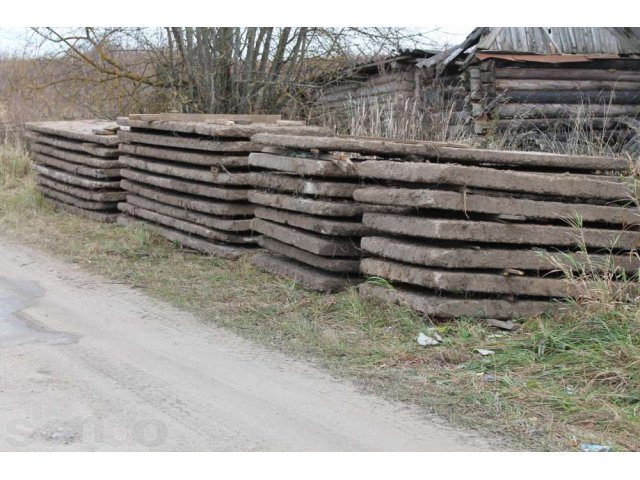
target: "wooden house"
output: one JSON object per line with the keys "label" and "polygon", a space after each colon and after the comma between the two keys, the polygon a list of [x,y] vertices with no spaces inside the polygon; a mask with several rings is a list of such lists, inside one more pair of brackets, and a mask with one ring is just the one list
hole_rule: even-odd
{"label": "wooden house", "polygon": [[440,52],[424,52],[412,57],[405,52],[400,61],[386,59],[377,70],[370,66],[325,89],[318,99],[319,105],[336,108],[350,96],[413,95],[417,100],[433,107],[441,105],[451,111],[450,122],[479,134],[505,129],[538,130],[569,123],[578,116],[587,117],[595,129],[611,130],[640,116],[640,28],[620,27],[613,28],[561,27],[477,27],[461,44]]}

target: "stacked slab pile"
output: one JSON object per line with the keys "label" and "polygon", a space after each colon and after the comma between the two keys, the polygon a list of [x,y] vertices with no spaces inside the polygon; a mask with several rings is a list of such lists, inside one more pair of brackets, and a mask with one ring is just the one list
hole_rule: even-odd
{"label": "stacked slab pile", "polygon": [[94,220],[106,222],[115,222],[119,214],[117,204],[126,197],[120,186],[120,164],[118,160],[118,138],[116,134],[117,123],[101,120],[80,120],[72,121],[33,122],[26,124],[26,135],[30,142],[31,157],[34,162],[39,191],[50,201],[60,208]]}
{"label": "stacked slab pile", "polygon": [[297,122],[281,122],[279,116],[165,115],[133,115],[118,121],[123,127],[120,132],[120,162],[124,165],[122,187],[128,192],[126,200],[118,206],[127,215],[121,218],[120,223],[128,223],[134,220],[146,222],[166,238],[201,252],[228,258],[234,258],[245,253],[257,243],[250,229],[254,210],[247,197],[251,186],[248,155],[261,149],[250,137],[261,132],[276,132],[306,134],[326,133],[325,129],[304,126]]}
{"label": "stacked slab pile", "polygon": [[353,200],[353,193],[364,185],[357,172],[357,165],[366,159],[403,155],[403,148],[418,143],[400,143],[392,145],[377,140],[340,137],[307,137],[261,134],[253,137],[253,141],[265,145],[261,153],[251,153],[249,161],[252,167],[269,170],[254,176],[256,190],[250,193],[249,199],[256,206],[253,230],[262,235],[258,241],[269,252],[256,255],[250,261],[259,268],[292,279],[311,289],[327,292],[337,291],[348,285],[362,281],[360,270],[360,238],[371,233],[371,229],[362,223],[362,216],[368,212],[405,213],[412,211],[411,207],[373,205]]}
{"label": "stacked slab pile", "polygon": [[[406,150],[415,156],[412,162],[385,161],[363,162],[356,167],[359,175],[366,179],[396,183],[392,186],[360,189],[354,192],[354,200],[375,205],[412,206],[411,214],[364,213],[363,225],[376,233],[362,239],[362,248],[366,253],[360,267],[364,275],[384,278],[394,284],[394,289],[369,283],[360,286],[361,295],[410,305],[414,308],[433,317],[471,316],[498,319],[537,314],[560,304],[549,299],[579,296],[575,286],[564,280],[550,256],[567,265],[565,253],[571,255],[576,262],[568,270],[578,270],[590,260],[597,270],[611,264],[634,273],[640,266],[635,251],[640,244],[638,207],[630,198],[637,197],[634,180],[624,177],[630,166],[623,159],[455,148],[434,145]],[[567,222],[577,214],[584,228],[582,240],[588,253],[593,254],[588,261],[576,248],[578,231]]]}

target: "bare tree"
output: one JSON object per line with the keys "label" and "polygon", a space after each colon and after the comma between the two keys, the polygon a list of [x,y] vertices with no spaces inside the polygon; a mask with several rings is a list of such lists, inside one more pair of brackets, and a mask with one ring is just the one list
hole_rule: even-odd
{"label": "bare tree", "polygon": [[97,82],[114,82],[129,85],[124,89],[134,95],[146,94],[143,102],[148,110],[169,110],[185,112],[234,113],[297,113],[322,78],[330,78],[349,65],[387,55],[403,47],[412,47],[425,38],[425,33],[398,28],[238,27],[167,27],[160,29],[134,28],[101,28],[85,27],[80,29],[35,28],[34,32],[54,50],[48,56],[52,59],[66,58],[74,67],[67,80],[79,78],[78,73]]}

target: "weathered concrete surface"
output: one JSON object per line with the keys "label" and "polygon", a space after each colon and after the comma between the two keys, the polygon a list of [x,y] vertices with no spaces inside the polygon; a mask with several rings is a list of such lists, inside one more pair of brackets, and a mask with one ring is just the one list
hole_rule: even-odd
{"label": "weathered concrete surface", "polygon": [[331,130],[326,127],[291,125],[273,125],[256,123],[247,125],[242,125],[238,124],[228,125],[212,124],[203,122],[167,121],[145,121],[135,120],[130,118],[128,124],[133,129],[145,129],[158,130],[166,132],[176,132],[200,135],[211,137],[235,139],[240,138],[249,138],[261,132],[274,133],[280,135],[331,135]]}
{"label": "weathered concrete surface", "polygon": [[176,148],[179,149],[187,149],[214,152],[236,152],[248,153],[252,151],[259,151],[260,147],[254,143],[247,140],[239,141],[224,141],[201,137],[200,138],[186,137],[181,137],[167,133],[161,134],[136,132],[132,131],[120,131],[118,134],[121,142],[130,143],[135,143]]}
{"label": "weathered concrete surface", "polygon": [[251,257],[250,261],[252,265],[259,269],[275,275],[293,280],[308,289],[328,293],[332,293],[340,291],[355,283],[357,284],[361,280],[358,276],[346,277],[348,276],[328,272],[305,265],[283,257],[266,253],[260,253]]}
{"label": "weathered concrete surface", "polygon": [[212,174],[210,168],[203,166],[199,167],[152,159],[147,159],[123,154],[120,158],[121,163],[126,167],[132,168],[138,170],[168,176],[175,177],[179,179],[200,181],[206,183],[212,183]]}
{"label": "weathered concrete surface", "polygon": [[85,166],[55,158],[50,156],[35,152],[32,152],[30,156],[37,164],[48,166],[67,172],[74,174],[97,179],[120,179],[120,168],[107,169],[90,167]]}
{"label": "weathered concrete surface", "polygon": [[360,222],[335,220],[326,218],[295,213],[264,207],[257,207],[255,211],[255,216],[261,218],[271,221],[315,232],[323,235],[338,236],[361,236],[365,234],[370,233],[370,229],[366,227]]}
{"label": "weathered concrete surface", "polygon": [[[388,214],[364,214],[363,224],[378,232],[426,238],[475,242],[498,243],[539,246],[575,246],[577,242],[575,230],[569,227],[523,224],[512,224],[482,221],[452,220]],[[640,248],[640,232],[586,228],[582,230],[584,243],[589,247],[626,249],[631,250]]]}
{"label": "weathered concrete surface", "polygon": [[537,152],[508,151],[470,148],[463,144],[423,141],[398,140],[346,137],[309,137],[286,135],[258,134],[252,139],[266,145],[304,150],[312,150],[350,152],[388,156],[403,156],[407,155],[439,160],[448,160],[462,163],[503,165],[528,168],[554,168],[574,170],[584,170],[627,171],[630,167],[629,162],[622,158],[573,155],[565,155]]}
{"label": "weathered concrete surface", "polygon": [[248,196],[250,202],[259,205],[313,215],[344,217],[352,217],[362,215],[363,211],[361,206],[352,201],[346,200],[339,200],[331,201],[308,198],[295,197],[290,195],[251,191]]}
{"label": "weathered concrete surface", "polygon": [[[425,156],[436,151],[434,147],[443,145],[456,146],[456,144],[448,143],[405,140],[400,141],[376,138],[329,136],[320,136],[308,137],[292,134],[281,133],[283,134],[261,133],[253,137],[254,141],[270,146],[301,150],[313,150],[326,151],[349,152],[395,156],[410,155]],[[465,145],[457,144],[462,148]]]}
{"label": "weathered concrete surface", "polygon": [[452,185],[545,195],[590,199],[598,199],[602,201],[629,201],[633,192],[626,184],[615,181],[597,180],[583,176],[569,174],[545,175],[536,173],[449,164],[420,163],[385,161],[364,161],[356,165],[357,172],[361,177],[435,185]]}
{"label": "weathered concrete surface", "polygon": [[279,174],[271,172],[253,172],[251,181],[254,186],[266,189],[291,193],[309,195],[344,198],[352,199],[353,193],[358,189],[363,187],[361,183],[351,183],[333,182],[304,178],[292,175]]}
{"label": "weathered concrete surface", "polygon": [[333,237],[323,236],[306,231],[300,230],[257,218],[253,219],[253,230],[257,232],[301,249],[318,255],[332,257],[337,256],[358,257],[361,250],[351,240],[343,237]]}
{"label": "weathered concrete surface", "polygon": [[95,221],[107,223],[115,223],[119,214],[118,212],[111,213],[84,209],[58,200],[50,197],[45,191],[43,195],[46,199],[58,208],[73,214],[87,218]]}
{"label": "weathered concrete surface", "polygon": [[361,298],[372,298],[385,302],[391,302],[408,306],[413,309],[435,318],[458,318],[462,316],[478,318],[488,318],[506,320],[515,318],[535,316],[558,308],[559,304],[551,302],[524,300],[512,302],[499,299],[474,299],[451,297],[437,295],[433,292],[412,290],[397,286],[391,289],[368,283],[361,283],[358,288]]}
{"label": "weathered concrete surface", "polygon": [[251,219],[227,219],[214,216],[200,212],[195,212],[182,208],[176,207],[151,200],[131,194],[127,196],[127,203],[135,207],[138,207],[168,216],[218,230],[237,232],[248,232],[251,228]]}
{"label": "weathered concrete surface", "polygon": [[52,146],[58,149],[62,149],[87,153],[87,154],[98,157],[111,158],[116,158],[119,154],[116,146],[110,147],[87,142],[70,140],[59,137],[47,135],[26,130],[25,137],[31,141],[36,143],[41,146],[44,144]]}
{"label": "weathered concrete surface", "polygon": [[250,243],[255,243],[255,240],[249,235],[239,235],[216,229],[195,224],[194,223],[178,219],[142,208],[134,206],[128,203],[119,203],[118,208],[123,212],[136,217],[184,232],[196,235],[208,239],[231,243],[245,244]]}
{"label": "weathered concrete surface", "polygon": [[108,190],[95,191],[79,187],[72,186],[59,181],[50,179],[43,175],[37,175],[36,177],[37,183],[78,198],[98,202],[116,202],[124,200],[126,197],[126,192],[119,189],[115,191],[106,191]]}
{"label": "weathered concrete surface", "polygon": [[170,177],[129,169],[123,169],[121,173],[124,178],[141,183],[158,187],[168,190],[221,200],[236,201],[246,201],[248,190],[246,189],[226,188],[209,185],[192,181],[185,181]]}
{"label": "weathered concrete surface", "polygon": [[92,210],[108,210],[117,211],[117,202],[96,202],[75,197],[75,196],[64,193],[44,185],[39,185],[39,190],[48,197],[83,209]]}
{"label": "weathered concrete surface", "polygon": [[321,177],[333,177],[356,178],[357,176],[355,169],[352,165],[345,162],[333,162],[325,160],[301,157],[277,155],[266,153],[252,153],[249,157],[249,163],[251,166],[258,167],[301,175],[305,175]]}
{"label": "weathered concrete surface", "polygon": [[235,217],[252,217],[255,209],[255,206],[246,202],[230,202],[210,200],[201,198],[196,198],[187,194],[154,188],[135,182],[127,180],[122,180],[121,184],[122,188],[137,195],[153,200],[185,209],[192,210],[215,215]]}
{"label": "weathered concrete surface", "polygon": [[361,189],[355,191],[353,196],[356,201],[385,205],[408,206],[419,208],[451,210],[455,211],[494,214],[504,214],[517,215],[532,219],[560,219],[575,218],[576,213],[580,215],[584,221],[623,225],[640,224],[640,209],[636,207],[621,207],[571,203],[553,202],[514,198],[496,197],[468,192],[466,193],[440,190],[396,188],[370,187]]}
{"label": "weathered concrete surface", "polygon": [[288,210],[304,214],[337,217],[356,217],[361,215],[366,212],[391,212],[398,213],[411,212],[413,209],[409,207],[399,207],[379,205],[363,204],[347,200],[329,199],[319,199],[299,197],[283,194],[271,193],[256,191],[250,191],[248,197],[250,202],[256,204],[274,208]]}
{"label": "weathered concrete surface", "polygon": [[[481,247],[443,247],[418,240],[410,240],[385,237],[362,237],[361,242],[362,251],[381,257],[424,266],[459,269],[493,269],[497,270],[506,269],[544,271],[556,270],[557,267],[552,260],[553,259],[569,266],[562,253],[557,253],[552,249],[543,254],[539,250],[518,248],[514,249]],[[620,268],[629,272],[634,272],[640,269],[640,259],[635,255],[606,255],[590,254],[588,260],[593,268]],[[576,267],[580,265],[586,266],[586,259],[579,251],[571,254]]]}
{"label": "weathered concrete surface", "polygon": [[220,185],[238,186],[245,187],[252,186],[252,174],[247,171],[230,171],[225,169],[223,170],[218,170],[216,166],[211,169],[211,174],[213,179],[213,183]]}
{"label": "weathered concrete surface", "polygon": [[140,145],[120,143],[120,152],[132,155],[190,164],[207,166],[244,167],[248,167],[248,155],[222,155],[208,152],[188,151],[171,148],[159,148],[146,145]]}
{"label": "weathered concrete surface", "polygon": [[366,258],[361,261],[361,271],[366,275],[381,277],[385,279],[423,287],[438,291],[447,291],[456,293],[475,292],[494,294],[520,295],[544,297],[557,297],[576,296],[579,290],[563,279],[553,279],[530,276],[508,276],[468,271],[455,271],[422,267],[380,259]]}
{"label": "weathered concrete surface", "polygon": [[[101,157],[97,157],[93,155],[82,152],[64,150],[60,148],[38,143],[30,143],[30,149],[31,151],[45,154],[66,161],[86,166],[104,169],[114,169],[121,168],[121,165],[117,159],[112,159]],[[79,144],[83,146],[87,144]],[[117,154],[117,150],[113,151]]]}
{"label": "weathered concrete surface", "polygon": [[120,160],[124,166],[138,170],[178,178],[176,179],[192,180],[214,185],[231,186],[242,186],[246,187],[251,185],[250,176],[250,172],[221,173],[213,170],[209,167],[203,166],[196,166],[152,159],[122,155]]}
{"label": "weathered concrete surface", "polygon": [[52,179],[76,186],[94,190],[112,190],[120,188],[120,181],[112,181],[92,179],[80,176],[38,164],[33,166],[37,173],[43,175]]}
{"label": "weathered concrete surface", "polygon": [[[149,297],[137,290],[84,272],[73,265],[0,240],[0,325],[20,319],[49,338],[36,344],[29,340],[34,331],[23,332],[23,343],[0,346],[0,390],[0,450],[61,451],[265,451],[453,451],[511,449],[493,436],[468,432],[403,405],[388,402],[362,392],[348,382],[334,379],[311,365],[239,337],[203,319]],[[56,344],[49,335],[53,333],[74,340]]]}
{"label": "weathered concrete surface", "polygon": [[137,225],[143,225],[168,240],[179,244],[184,247],[194,250],[207,255],[233,260],[248,254],[255,253],[256,249],[249,246],[234,244],[226,244],[214,243],[209,240],[161,225],[156,224],[148,221],[133,217],[127,214],[122,214],[117,218],[117,223],[124,226]]}
{"label": "weathered concrete surface", "polygon": [[115,131],[118,127],[115,122],[102,120],[76,120],[72,121],[59,121],[27,122],[24,127],[28,130],[64,138],[105,145],[118,145],[118,135],[99,135],[94,133],[94,131],[101,130]]}
{"label": "weathered concrete surface", "polygon": [[332,272],[359,274],[360,261],[347,259],[326,257],[317,255],[293,246],[263,235],[258,238],[258,244],[262,247],[270,251],[283,256],[320,269]]}

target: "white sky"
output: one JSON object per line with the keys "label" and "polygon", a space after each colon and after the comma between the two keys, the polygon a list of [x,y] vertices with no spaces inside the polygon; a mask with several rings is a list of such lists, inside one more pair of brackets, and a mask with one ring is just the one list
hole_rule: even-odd
{"label": "white sky", "polygon": [[[0,53],[15,53],[19,54],[23,52],[32,34],[27,27],[0,27]],[[430,32],[429,37],[436,45],[454,45],[462,41],[474,27],[465,28],[457,27],[422,27],[417,29]],[[430,48],[432,45],[423,45],[422,48]]]}

